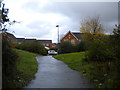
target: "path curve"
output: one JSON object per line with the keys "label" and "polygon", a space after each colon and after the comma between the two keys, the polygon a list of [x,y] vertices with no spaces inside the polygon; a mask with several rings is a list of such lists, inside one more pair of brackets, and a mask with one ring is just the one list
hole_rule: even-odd
{"label": "path curve", "polygon": [[92,86],[89,81],[81,75],[80,74],[79,72],[71,69],[65,64],[63,62],[53,58],[52,56],[37,56],[36,59],[37,57],[38,65],[38,72],[35,74],[36,78],[29,83],[28,86],[24,87],[27,88],[93,88],[93,84]]}

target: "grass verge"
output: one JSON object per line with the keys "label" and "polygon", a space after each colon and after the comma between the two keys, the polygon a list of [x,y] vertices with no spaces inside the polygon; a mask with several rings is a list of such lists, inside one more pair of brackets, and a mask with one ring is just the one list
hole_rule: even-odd
{"label": "grass verge", "polygon": [[62,54],[57,55],[53,56],[55,58],[64,62],[65,63],[71,68],[75,70],[79,70],[78,71],[80,70],[80,65],[82,61],[84,58],[84,56],[85,52],[78,52],[76,53]]}
{"label": "grass verge", "polygon": [[62,61],[68,65],[68,67],[71,67],[69,68],[76,70],[81,72],[79,73],[81,73],[91,81],[95,86],[95,87],[100,88],[112,88],[113,82],[112,77],[113,79],[112,72],[113,72],[112,69],[113,71],[112,67],[112,63],[108,62],[104,63],[90,62],[84,60],[85,54],[85,52],[77,52],[77,53],[61,54],[53,56],[55,58]]}
{"label": "grass verge", "polygon": [[37,71],[38,64],[36,59],[34,58],[39,54],[36,54],[25,51],[17,49],[13,49],[18,53],[19,59],[18,57],[17,64],[16,63],[18,72],[16,76],[17,77],[13,84],[14,84],[15,88],[21,88],[28,84],[30,80],[31,80],[36,77],[34,75]]}

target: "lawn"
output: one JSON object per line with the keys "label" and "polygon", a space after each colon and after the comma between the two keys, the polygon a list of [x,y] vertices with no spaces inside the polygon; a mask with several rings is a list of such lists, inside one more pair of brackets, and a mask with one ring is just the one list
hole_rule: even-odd
{"label": "lawn", "polygon": [[75,53],[63,54],[61,54],[53,56],[55,58],[64,62],[65,63],[71,68],[75,70],[79,70],[78,71],[80,70],[80,66],[82,61],[84,57],[85,52],[79,52]]}
{"label": "lawn", "polygon": [[112,78],[114,77],[111,76],[111,72],[113,72],[111,68],[111,64],[109,63],[105,63],[89,62],[84,60],[85,54],[85,52],[79,52],[75,53],[61,54],[53,56],[55,58],[62,61],[68,65],[68,67],[69,67],[74,70],[80,71],[81,74],[89,79],[90,79],[91,82],[98,88],[112,88],[113,82]]}
{"label": "lawn", "polygon": [[38,64],[36,58],[35,57],[39,54],[36,54],[25,51],[17,49],[14,49],[18,54],[19,57],[17,63],[17,68],[18,72],[17,76],[17,80],[15,80],[15,87],[20,88],[21,88],[28,84],[30,80],[34,79],[36,77],[34,76],[37,71]]}

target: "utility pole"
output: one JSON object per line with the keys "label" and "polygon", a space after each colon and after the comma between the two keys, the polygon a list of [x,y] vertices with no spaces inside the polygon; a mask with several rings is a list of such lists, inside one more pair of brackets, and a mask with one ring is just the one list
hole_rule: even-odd
{"label": "utility pole", "polygon": [[58,45],[59,43],[59,25],[56,25],[57,28],[58,26]]}
{"label": "utility pole", "polygon": [[118,25],[120,25],[120,0],[118,3]]}

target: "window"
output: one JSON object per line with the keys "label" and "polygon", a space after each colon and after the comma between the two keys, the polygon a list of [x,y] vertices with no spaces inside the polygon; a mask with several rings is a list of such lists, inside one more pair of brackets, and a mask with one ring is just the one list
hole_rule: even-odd
{"label": "window", "polygon": [[71,43],[74,44],[75,44],[75,40],[71,40]]}

